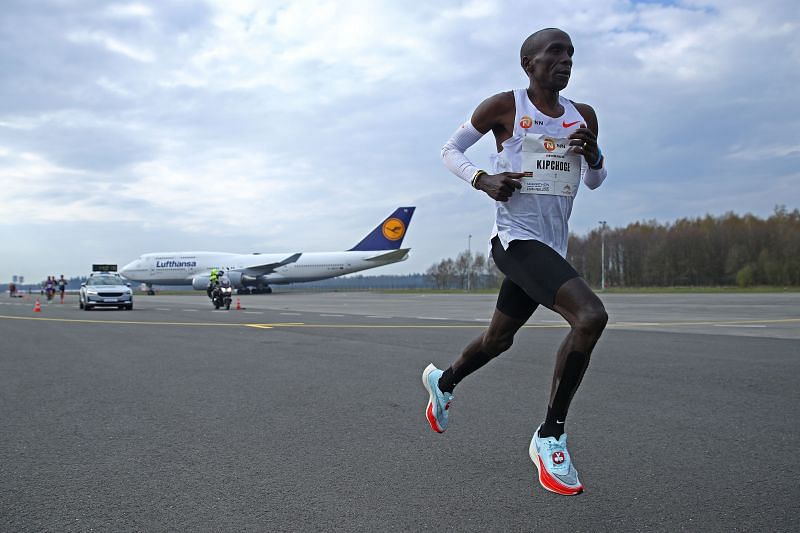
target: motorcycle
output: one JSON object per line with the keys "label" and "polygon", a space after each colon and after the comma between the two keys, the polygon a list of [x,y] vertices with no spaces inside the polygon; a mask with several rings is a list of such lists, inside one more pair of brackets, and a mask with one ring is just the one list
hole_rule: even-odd
{"label": "motorcycle", "polygon": [[232,290],[231,286],[225,287],[218,286],[213,289],[211,297],[213,305],[217,310],[224,306],[229,311],[232,301]]}

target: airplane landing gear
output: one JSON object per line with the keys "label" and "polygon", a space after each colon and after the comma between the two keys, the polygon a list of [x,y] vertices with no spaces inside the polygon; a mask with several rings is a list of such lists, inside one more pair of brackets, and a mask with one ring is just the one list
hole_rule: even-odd
{"label": "airplane landing gear", "polygon": [[272,294],[272,289],[268,286],[264,287],[247,288],[237,289],[237,294],[241,295],[250,294]]}

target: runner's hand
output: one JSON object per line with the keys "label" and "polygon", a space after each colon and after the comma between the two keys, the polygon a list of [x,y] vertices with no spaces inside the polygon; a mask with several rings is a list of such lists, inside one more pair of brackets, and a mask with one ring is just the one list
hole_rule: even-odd
{"label": "runner's hand", "polygon": [[497,201],[504,202],[508,200],[515,190],[520,189],[522,185],[519,180],[525,175],[523,173],[513,172],[505,172],[495,175],[486,174],[481,176],[478,181],[478,188]]}
{"label": "runner's hand", "polygon": [[585,124],[581,124],[581,127],[574,131],[569,137],[571,146],[575,147],[573,151],[579,155],[583,155],[588,164],[591,165],[597,161],[599,157],[599,150],[596,136]]}

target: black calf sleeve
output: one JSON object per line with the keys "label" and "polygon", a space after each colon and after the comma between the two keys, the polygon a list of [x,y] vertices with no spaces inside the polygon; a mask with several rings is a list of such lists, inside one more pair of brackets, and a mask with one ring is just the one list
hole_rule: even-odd
{"label": "black calf sleeve", "polygon": [[546,419],[539,432],[540,437],[552,436],[558,438],[563,434],[564,422],[572,399],[582,379],[589,362],[589,354],[575,351],[568,353],[562,373],[558,381],[557,388],[552,403],[548,408]]}

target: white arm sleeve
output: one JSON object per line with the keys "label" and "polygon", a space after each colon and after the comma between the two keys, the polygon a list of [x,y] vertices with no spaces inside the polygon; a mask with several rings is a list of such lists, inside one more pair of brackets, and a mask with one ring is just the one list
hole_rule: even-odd
{"label": "white arm sleeve", "polygon": [[480,133],[468,120],[458,128],[447,142],[442,149],[441,154],[442,159],[447,168],[456,175],[468,183],[471,183],[472,177],[478,169],[465,155],[464,152],[478,141],[484,134]]}
{"label": "white arm sleeve", "polygon": [[599,169],[594,169],[588,168],[583,177],[583,180],[587,187],[592,190],[598,188],[603,182],[607,176],[607,173],[605,163],[605,157],[603,157],[602,167]]}

